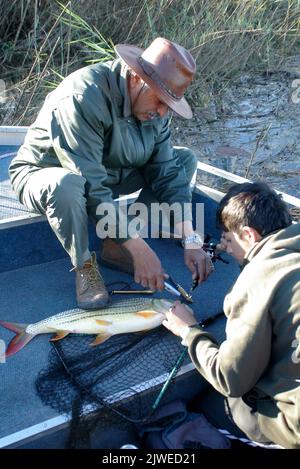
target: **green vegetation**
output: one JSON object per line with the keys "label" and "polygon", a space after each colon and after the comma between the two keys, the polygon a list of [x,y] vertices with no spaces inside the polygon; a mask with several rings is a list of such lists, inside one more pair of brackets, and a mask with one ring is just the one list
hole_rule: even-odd
{"label": "green vegetation", "polygon": [[29,124],[34,118],[46,93],[65,76],[74,70],[94,61],[110,59],[113,55],[113,43],[126,42],[145,47],[157,36],[164,36],[190,49],[197,62],[198,70],[197,76],[189,90],[189,97],[192,103],[203,106],[210,100],[212,95],[222,89],[232,77],[246,70],[257,72],[275,70],[289,57],[298,53],[300,42],[300,0],[114,0],[76,0],[57,2],[50,0],[0,0],[0,79],[5,81],[8,99],[0,101],[0,118],[2,124]]}

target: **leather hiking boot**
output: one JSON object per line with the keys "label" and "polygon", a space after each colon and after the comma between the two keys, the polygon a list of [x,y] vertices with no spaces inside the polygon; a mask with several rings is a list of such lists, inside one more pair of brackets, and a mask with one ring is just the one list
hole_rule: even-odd
{"label": "leather hiking boot", "polygon": [[107,238],[103,240],[102,249],[100,257],[100,264],[115,270],[121,271],[133,275],[134,271],[133,261],[131,256],[129,252],[125,250],[122,246],[111,239]]}
{"label": "leather hiking boot", "polygon": [[96,254],[93,252],[90,260],[86,262],[82,269],[76,269],[76,291],[78,308],[87,309],[96,309],[101,308],[108,304],[110,300],[108,292],[105,286],[104,281],[99,271],[96,258]]}

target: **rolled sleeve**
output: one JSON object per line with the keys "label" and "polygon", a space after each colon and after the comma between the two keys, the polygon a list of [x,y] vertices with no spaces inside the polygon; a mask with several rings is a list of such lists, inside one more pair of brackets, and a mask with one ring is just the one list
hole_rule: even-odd
{"label": "rolled sleeve", "polygon": [[263,373],[270,359],[271,347],[271,326],[265,317],[257,327],[253,327],[253,325],[245,324],[229,337],[220,345],[219,345],[211,335],[200,330],[192,330],[187,336],[185,340],[188,346],[190,357],[198,370],[212,385],[215,389],[225,396],[240,397],[253,388]]}

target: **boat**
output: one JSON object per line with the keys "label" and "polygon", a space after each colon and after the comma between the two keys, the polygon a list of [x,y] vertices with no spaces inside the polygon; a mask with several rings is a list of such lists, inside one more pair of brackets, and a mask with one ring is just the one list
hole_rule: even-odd
{"label": "boat", "polygon": [[[68,272],[71,267],[69,259],[52,232],[44,216],[30,212],[19,203],[12,191],[8,175],[9,163],[22,143],[28,127],[0,127],[0,279],[1,287],[0,291],[1,319],[19,323],[33,323],[47,317],[76,307],[74,275]],[[47,336],[38,336],[14,356],[5,360],[5,349],[12,336],[11,331],[0,328],[0,448],[15,449],[35,449],[66,448],[74,418],[72,407],[61,412],[39,395],[46,380],[49,393],[54,395],[59,383],[49,381],[49,369],[52,365],[51,360],[57,351]],[[154,331],[155,339],[150,348],[140,348],[137,363],[147,361],[149,366],[141,374],[133,373],[133,367],[130,362],[126,371],[127,380],[121,379],[117,371],[109,373],[104,382],[102,406],[108,413],[111,405],[119,412],[125,402],[128,410],[138,400],[143,408],[145,395],[154,410],[162,402],[166,403],[178,398],[188,402],[209,385],[195,369],[178,338],[161,327]],[[195,290],[192,307],[199,321],[214,318],[206,327],[220,341],[224,338],[225,317],[220,314],[224,296],[239,274],[239,268],[235,261],[224,254],[224,262],[216,262],[215,271],[206,282]],[[182,260],[182,249],[179,242],[173,239],[150,239],[149,243],[161,259],[166,270],[181,285],[188,290],[190,286],[190,275]],[[217,242],[220,234],[215,225],[216,208],[223,195],[221,191],[196,182],[193,194],[193,207],[200,203],[204,211],[204,232]],[[124,432],[108,431],[101,428],[94,448],[120,448],[126,441]],[[206,172],[236,183],[244,183],[247,179],[198,161],[198,172]],[[120,282],[131,283],[133,279],[129,275],[102,267],[102,272],[107,283]],[[91,247],[98,251],[100,242],[92,225],[90,231]],[[300,199],[283,193],[283,199],[292,206],[300,208]],[[86,405],[81,411],[85,417],[94,416],[98,407]],[[137,422],[147,420],[147,415],[134,416],[126,420],[129,427]],[[168,350],[173,350],[173,357],[165,357],[160,347],[163,342]],[[166,291],[154,296],[175,299]],[[68,339],[61,341],[64,345],[62,349],[66,354]],[[134,199],[132,195],[125,199],[127,204]],[[117,381],[118,387],[113,388],[112,381]],[[80,338],[73,336],[72,343]],[[124,416],[115,414],[121,421]],[[126,297],[119,295],[118,300]]]}

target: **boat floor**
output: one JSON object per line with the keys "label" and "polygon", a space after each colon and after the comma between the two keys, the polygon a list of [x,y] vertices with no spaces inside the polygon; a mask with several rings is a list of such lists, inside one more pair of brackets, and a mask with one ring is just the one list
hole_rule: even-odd
{"label": "boat floor", "polygon": [[[33,323],[58,313],[76,308],[74,272],[70,273],[71,263],[46,222],[42,220],[36,223],[7,227],[0,230],[0,244],[1,248],[0,265],[0,302],[1,308],[0,319],[18,323]],[[29,447],[47,447],[52,444],[46,440],[37,440],[45,429],[50,428],[49,421],[63,423],[63,419],[51,407],[44,405],[37,394],[35,384],[40,371],[49,366],[49,354],[52,349],[48,334],[35,337],[26,347],[5,361],[0,359],[0,447],[19,446],[31,435],[34,440]],[[198,320],[211,316],[222,310],[223,298],[240,271],[234,260],[228,258],[229,265],[217,262],[215,271],[208,280],[195,290],[193,308]],[[177,241],[170,239],[153,239],[147,241],[159,256],[166,271],[180,284],[186,289],[190,289],[191,275],[183,261],[183,250]],[[10,187],[7,172],[9,157],[0,157],[1,174],[0,215],[4,221],[13,217],[23,216],[27,212],[17,201]],[[186,398],[191,397],[207,385],[199,373],[193,370],[193,377],[185,380],[183,374],[178,380],[179,386],[174,385],[171,396]],[[205,211],[205,231],[217,239],[218,234],[215,228],[215,217],[216,203],[210,199],[195,194],[193,203],[204,203]],[[107,285],[117,281],[133,282],[129,275],[102,267],[101,269]],[[224,336],[225,318],[221,318],[207,328],[220,341]],[[0,344],[7,345],[14,334],[0,327]],[[98,250],[101,241],[95,237],[95,229],[91,226],[91,248]],[[158,359],[154,370],[148,370],[149,380],[154,373],[165,372]],[[166,292],[154,294],[157,297],[176,299]],[[168,340],[180,343],[179,339],[170,333]],[[190,367],[186,375],[190,376],[192,367],[188,358]],[[58,440],[54,438],[53,444],[60,447]],[[154,349],[150,352],[159,356],[158,351]],[[123,299],[120,294],[112,300]],[[133,283],[132,288],[141,288]],[[6,155],[10,152],[5,147]],[[132,382],[133,386],[140,384]]]}
{"label": "boat floor", "polygon": [[[75,296],[74,273],[69,273],[70,265],[69,259],[65,258],[49,262],[7,271],[0,274],[0,291],[1,319],[19,323],[33,323],[56,313],[76,308]],[[40,370],[47,366],[48,356],[51,346],[48,340],[49,335],[41,335],[36,337],[23,349],[0,365],[1,400],[0,413],[0,439],[10,434],[41,422],[57,415],[51,408],[43,405],[36,393],[35,386],[35,381]],[[193,308],[199,319],[214,314],[222,308],[222,297],[231,284],[234,266],[219,264],[214,274],[200,287],[195,291]],[[168,240],[156,240],[158,254],[162,251],[166,271],[171,273],[177,281],[187,288],[189,284],[186,280],[189,274],[179,261],[181,252],[177,253],[178,247]],[[103,274],[107,284],[116,281],[132,281],[132,277],[102,267]],[[219,320],[208,328],[216,333],[218,339],[222,339],[224,332],[224,320]],[[11,332],[1,328],[1,338],[6,345],[12,337]],[[155,295],[170,298],[168,293]],[[170,340],[178,340],[174,336],[170,334]],[[174,263],[174,258],[178,258],[178,262]],[[120,294],[117,298],[123,298]]]}
{"label": "boat floor", "polygon": [[0,146],[0,221],[4,221],[8,219],[17,218],[22,218],[27,215],[30,215],[30,211],[19,202],[16,197],[11,187],[10,179],[8,173],[9,164],[13,158],[16,154],[18,147],[16,146],[7,146]]}

